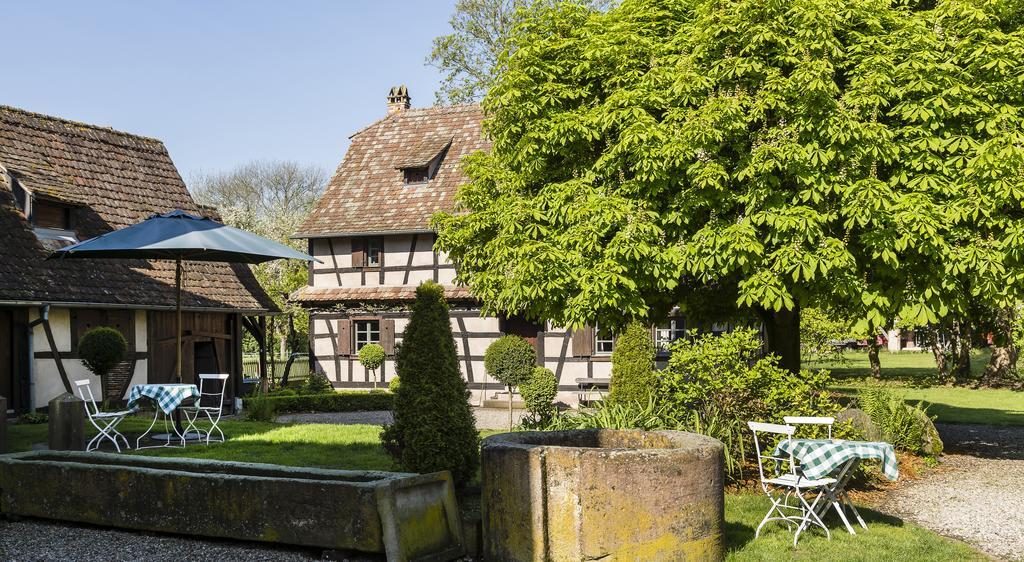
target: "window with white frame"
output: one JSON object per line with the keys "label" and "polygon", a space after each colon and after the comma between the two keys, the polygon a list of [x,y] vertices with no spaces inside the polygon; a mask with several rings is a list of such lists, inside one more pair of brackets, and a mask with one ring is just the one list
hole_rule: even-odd
{"label": "window with white frame", "polygon": [[365,345],[373,343],[380,344],[380,320],[356,320],[354,324],[355,350],[358,351]]}
{"label": "window with white frame", "polygon": [[686,336],[685,321],[681,318],[671,318],[656,327],[655,334],[655,344],[659,352],[668,352],[671,344],[675,341]]}
{"label": "window with white frame", "polygon": [[383,238],[368,238],[366,244],[366,266],[371,267],[379,267],[381,264],[383,252]]}
{"label": "window with white frame", "polygon": [[594,331],[595,335],[595,345],[594,349],[596,355],[604,355],[611,354],[614,349],[614,334],[609,330],[603,330],[600,326],[596,326]]}

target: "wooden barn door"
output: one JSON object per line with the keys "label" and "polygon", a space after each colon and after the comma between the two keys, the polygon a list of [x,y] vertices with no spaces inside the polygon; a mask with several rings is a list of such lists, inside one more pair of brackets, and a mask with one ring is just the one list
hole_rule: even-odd
{"label": "wooden barn door", "polygon": [[[182,314],[182,383],[199,384],[197,375],[201,373],[225,373],[233,375],[238,367],[233,359],[234,341],[231,315],[220,313],[205,313],[190,312]],[[175,352],[176,330],[175,314],[171,312],[152,312],[149,324],[151,364],[149,370],[149,383],[174,383],[176,376],[176,356]],[[234,376],[229,379],[229,386],[225,395],[233,396]]]}

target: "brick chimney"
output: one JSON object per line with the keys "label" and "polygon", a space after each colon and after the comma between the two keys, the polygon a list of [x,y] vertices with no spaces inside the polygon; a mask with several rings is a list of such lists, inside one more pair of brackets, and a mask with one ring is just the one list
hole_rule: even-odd
{"label": "brick chimney", "polygon": [[387,98],[387,111],[388,115],[393,115],[411,107],[411,98],[405,85],[392,87]]}

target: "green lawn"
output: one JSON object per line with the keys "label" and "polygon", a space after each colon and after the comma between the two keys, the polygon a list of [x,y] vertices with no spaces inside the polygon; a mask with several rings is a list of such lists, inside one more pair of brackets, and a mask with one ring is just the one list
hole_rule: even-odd
{"label": "green lawn", "polygon": [[[1002,389],[977,389],[948,386],[926,386],[927,379],[935,373],[934,357],[929,353],[915,352],[881,353],[882,381],[912,403],[923,401],[931,415],[936,416],[938,422],[955,423],[968,423],[1013,426],[1024,426],[1024,392]],[[828,368],[839,383],[833,389],[851,396],[866,384],[878,384],[870,375],[866,351],[846,351],[841,361],[827,362],[805,361],[805,367],[812,369]],[[980,373],[988,362],[988,351],[976,350],[972,355],[972,371]]]}
{"label": "green lawn", "polygon": [[[881,374],[883,380],[912,384],[918,381],[926,381],[935,375],[936,366],[932,352],[916,352],[908,351],[893,353],[883,351],[878,355],[882,370]],[[834,377],[844,379],[871,379],[867,351],[845,350],[839,360],[831,361],[803,360],[803,367],[811,370],[828,369]],[[972,372],[980,374],[984,369],[989,359],[989,350],[973,350],[972,355]]]}
{"label": "green lawn", "polygon": [[832,540],[827,540],[820,529],[803,533],[796,548],[792,548],[792,535],[781,523],[773,522],[767,525],[758,539],[754,540],[754,531],[770,506],[764,495],[730,494],[726,496],[726,523],[727,559],[734,561],[802,560],[822,562],[835,561],[928,561],[983,560],[989,559],[965,544],[945,538],[911,523],[865,508],[859,508],[869,527],[867,531],[859,531],[856,536],[849,535],[835,516],[825,519],[832,533]]}
{"label": "green lawn", "polygon": [[[770,505],[763,495],[731,494],[726,496],[726,523],[728,558],[735,561],[788,559],[825,561],[836,560],[877,560],[882,552],[886,560],[931,561],[985,559],[967,546],[945,538],[916,526],[865,508],[862,512],[869,524],[869,530],[851,538],[837,521],[829,521],[834,536],[830,542],[817,532],[804,534],[796,550],[790,547],[792,537],[783,526],[775,524],[768,526],[761,538],[753,540],[754,530]],[[394,470],[393,463],[380,447],[378,426],[362,425],[282,424],[235,421],[223,421],[222,426],[229,438],[226,443],[207,446],[193,444],[184,449],[172,448],[145,450],[134,454],[187,457],[343,469]],[[8,428],[14,450],[28,450],[33,443],[46,442],[47,426],[19,424]],[[149,422],[143,417],[127,419],[122,426],[134,446],[134,436],[145,430]],[[499,432],[487,431],[483,435]]]}

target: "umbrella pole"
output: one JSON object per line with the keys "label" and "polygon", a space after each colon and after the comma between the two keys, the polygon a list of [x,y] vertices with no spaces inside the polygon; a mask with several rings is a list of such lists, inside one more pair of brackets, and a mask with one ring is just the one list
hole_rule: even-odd
{"label": "umbrella pole", "polygon": [[180,258],[176,260],[176,355],[176,378],[178,383],[182,383],[182,329],[181,306],[182,272],[182,264]]}

